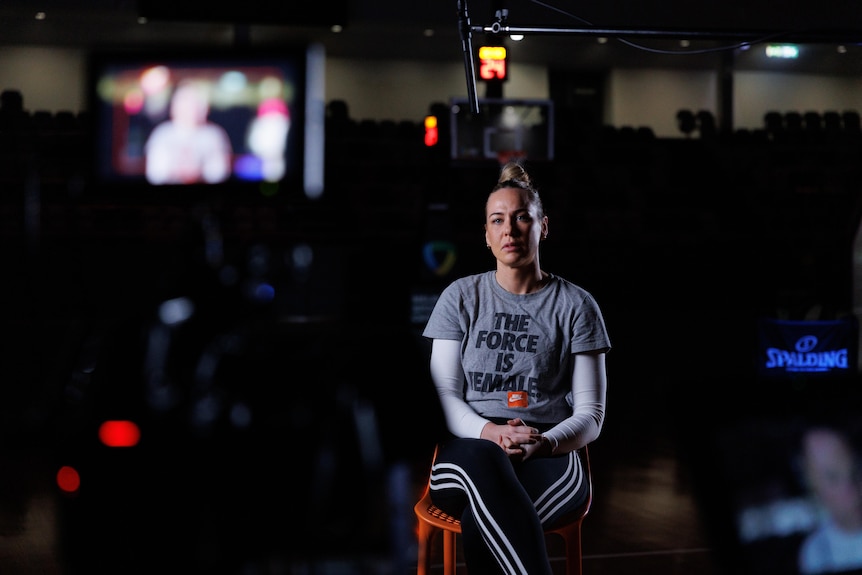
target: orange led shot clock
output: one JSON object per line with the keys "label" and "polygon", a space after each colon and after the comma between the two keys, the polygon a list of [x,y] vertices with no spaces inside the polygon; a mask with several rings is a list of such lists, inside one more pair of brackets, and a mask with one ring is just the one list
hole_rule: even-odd
{"label": "orange led shot clock", "polygon": [[479,75],[481,79],[486,81],[497,80],[505,80],[507,75],[506,61],[507,53],[506,48],[501,46],[482,46],[479,50],[479,58],[480,62],[479,71]]}

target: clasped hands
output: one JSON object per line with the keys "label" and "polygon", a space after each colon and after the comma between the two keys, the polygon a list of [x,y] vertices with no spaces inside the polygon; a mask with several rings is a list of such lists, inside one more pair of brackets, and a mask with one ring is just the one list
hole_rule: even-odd
{"label": "clasped hands", "polygon": [[548,443],[539,430],[526,424],[521,418],[509,419],[506,424],[496,424],[492,422],[487,423],[481,432],[481,438],[496,442],[513,460],[522,461],[539,455]]}

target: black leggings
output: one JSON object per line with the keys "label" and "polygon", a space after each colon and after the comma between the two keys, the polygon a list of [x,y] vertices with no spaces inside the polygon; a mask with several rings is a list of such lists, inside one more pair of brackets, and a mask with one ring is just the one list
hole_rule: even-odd
{"label": "black leggings", "polygon": [[577,452],[546,458],[539,458],[513,463],[502,449],[493,442],[482,439],[454,439],[440,444],[430,477],[431,498],[435,505],[450,515],[460,518],[465,561],[470,575],[500,574],[515,575],[551,575],[551,569],[547,552],[543,527],[551,524],[562,515],[580,506],[587,498],[590,485]]}

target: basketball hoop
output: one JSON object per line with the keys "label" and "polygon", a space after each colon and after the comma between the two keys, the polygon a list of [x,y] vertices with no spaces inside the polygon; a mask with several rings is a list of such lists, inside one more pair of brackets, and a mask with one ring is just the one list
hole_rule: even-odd
{"label": "basketball hoop", "polygon": [[526,152],[523,150],[497,150],[497,157],[500,165],[502,166],[511,161],[520,161],[526,158]]}

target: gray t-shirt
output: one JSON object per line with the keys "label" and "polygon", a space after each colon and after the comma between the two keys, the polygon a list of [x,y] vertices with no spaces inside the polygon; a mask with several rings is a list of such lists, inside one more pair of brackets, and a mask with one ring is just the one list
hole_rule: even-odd
{"label": "gray t-shirt", "polygon": [[422,334],[429,339],[453,339],[461,342],[462,365],[466,378],[464,383],[465,399],[482,417],[508,419],[519,417],[528,422],[543,427],[555,424],[572,414],[572,353],[609,351],[610,342],[601,311],[590,293],[569,281],[551,274],[548,283],[540,291],[519,296],[506,291],[497,283],[494,270],[454,280],[441,294]]}

